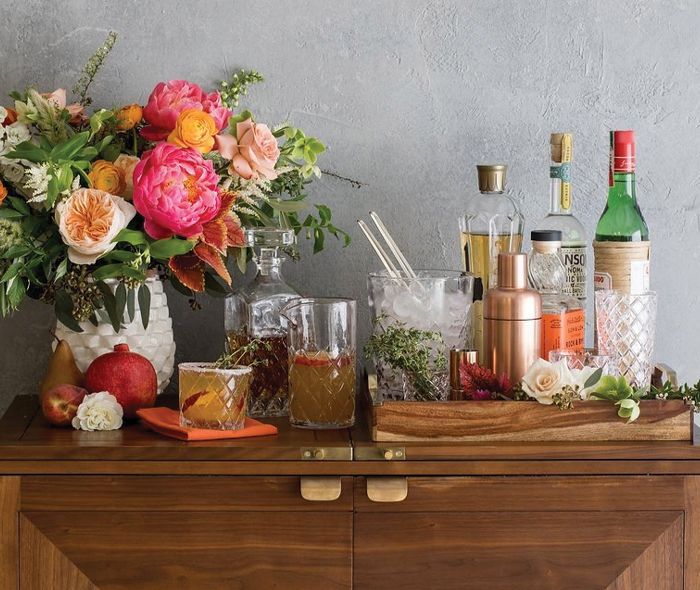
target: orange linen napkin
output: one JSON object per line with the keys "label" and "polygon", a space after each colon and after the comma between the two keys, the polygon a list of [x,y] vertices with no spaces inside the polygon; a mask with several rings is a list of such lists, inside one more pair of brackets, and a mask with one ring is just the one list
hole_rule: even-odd
{"label": "orange linen napkin", "polygon": [[279,432],[274,425],[265,424],[250,418],[246,418],[244,428],[239,430],[223,430],[188,428],[180,426],[178,411],[162,407],[139,409],[136,413],[149,428],[162,435],[186,441],[197,441],[274,435]]}

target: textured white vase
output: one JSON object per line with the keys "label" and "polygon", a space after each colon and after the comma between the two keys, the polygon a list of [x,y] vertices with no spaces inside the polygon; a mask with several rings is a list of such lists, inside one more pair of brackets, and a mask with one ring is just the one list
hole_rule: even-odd
{"label": "textured white vase", "polygon": [[[89,322],[81,322],[82,333],[75,332],[58,321],[56,323],[56,335],[58,339],[64,339],[70,344],[79,369],[84,372],[92,361],[98,356],[107,352],[111,352],[116,344],[126,343],[131,351],[139,353],[151,361],[157,373],[158,381],[158,394],[162,392],[167,386],[173,373],[174,367],[175,344],[167,300],[162,281],[157,278],[150,278],[146,281],[151,293],[150,310],[148,328],[143,328],[137,299],[134,321],[130,322],[125,316],[120,332],[116,333],[110,323],[100,323],[97,327]],[[116,282],[104,281],[114,288]]]}

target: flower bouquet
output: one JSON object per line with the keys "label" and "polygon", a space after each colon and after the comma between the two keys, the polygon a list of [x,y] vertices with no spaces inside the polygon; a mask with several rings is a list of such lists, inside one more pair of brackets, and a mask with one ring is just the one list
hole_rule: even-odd
{"label": "flower bouquet", "polygon": [[80,332],[80,322],[108,322],[119,332],[126,311],[132,319],[137,299],[143,325],[147,327],[150,295],[146,279],[154,274],[171,281],[175,288],[193,298],[199,293],[225,294],[233,282],[227,264],[232,259],[243,270],[248,256],[242,228],[246,226],[288,226],[313,238],[315,252],[323,248],[325,231],[348,242],[348,236],[332,224],[330,209],[317,204],[315,214],[301,215],[306,206],[305,185],[321,173],[316,158],[326,149],[320,141],[287,124],[271,129],[246,110],[233,113],[249,84],[263,80],[256,72],[242,72],[221,83],[220,90],[207,91],[193,83],[181,79],[156,84],[145,106],[134,104],[89,112],[88,88],[116,40],[113,32],[90,59],[73,91],[76,102],[69,103],[65,89],[44,93],[34,89],[12,93],[13,107],[0,107],[0,313],[5,316],[18,308],[26,296],[54,304],[57,318],[70,329]]}

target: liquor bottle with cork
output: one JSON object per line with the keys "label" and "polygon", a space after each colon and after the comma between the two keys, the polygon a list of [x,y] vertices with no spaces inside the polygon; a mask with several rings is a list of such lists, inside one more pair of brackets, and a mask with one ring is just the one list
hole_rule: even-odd
{"label": "liquor bottle with cork", "polygon": [[580,300],[566,293],[567,271],[561,259],[562,232],[558,230],[536,230],[531,232],[532,249],[529,257],[528,270],[531,286],[540,293],[542,304],[542,330],[540,352],[541,359],[549,360],[549,353],[554,350],[563,349],[579,352],[583,351],[585,334],[585,311]]}
{"label": "liquor bottle with cork", "polygon": [[610,132],[610,155],[609,188],[606,206],[597,225],[594,244],[595,262],[594,286],[596,290],[612,289],[631,294],[645,293],[649,288],[649,271],[650,245],[648,228],[637,202],[635,177],[636,163],[636,148],[634,130],[621,130]]}
{"label": "liquor bottle with cork", "polygon": [[566,271],[565,293],[579,299],[584,307],[587,294],[587,252],[588,242],[584,226],[572,212],[571,172],[573,156],[573,139],[571,133],[553,133],[550,137],[551,158],[550,171],[550,212],[538,225],[540,229],[559,230],[562,235],[560,255]]}
{"label": "liquor bottle with cork", "polygon": [[508,168],[504,165],[477,165],[479,193],[473,195],[467,200],[465,213],[460,219],[461,240],[464,268],[476,276],[475,291],[476,297],[472,307],[474,346],[478,352],[480,358],[484,358],[483,339],[483,307],[480,295],[490,288],[497,286],[499,253],[520,253],[523,239],[523,217],[517,205],[505,192],[506,172]]}

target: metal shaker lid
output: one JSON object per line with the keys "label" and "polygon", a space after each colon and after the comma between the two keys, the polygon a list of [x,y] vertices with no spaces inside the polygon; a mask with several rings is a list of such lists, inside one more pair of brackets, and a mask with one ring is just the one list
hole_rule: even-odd
{"label": "metal shaker lid", "polygon": [[541,297],[538,291],[528,288],[527,261],[527,255],[523,253],[500,253],[498,257],[498,286],[487,291],[484,300],[483,315],[484,319],[509,320],[527,320],[540,319],[542,314]]}

